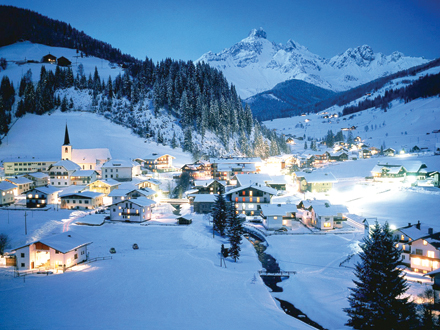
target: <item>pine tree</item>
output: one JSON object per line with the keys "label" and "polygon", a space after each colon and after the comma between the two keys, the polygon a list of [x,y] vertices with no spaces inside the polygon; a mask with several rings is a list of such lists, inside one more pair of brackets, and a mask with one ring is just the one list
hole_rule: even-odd
{"label": "pine tree", "polygon": [[377,222],[369,238],[365,238],[362,247],[362,251],[359,255],[361,261],[355,265],[355,275],[358,279],[353,281],[357,287],[350,288],[351,292],[348,299],[350,307],[343,310],[348,314],[349,319],[346,325],[351,326],[355,329],[411,329],[414,324],[415,316],[415,311],[408,297],[401,297],[409,289],[402,270],[396,267],[401,266],[401,251],[396,246],[396,242],[387,222],[382,228]]}
{"label": "pine tree", "polygon": [[236,209],[234,205],[230,205],[228,209],[227,219],[229,242],[230,243],[229,254],[234,260],[236,262],[239,258],[241,249],[240,245],[242,241],[243,228],[241,224],[240,219],[238,218]]}
{"label": "pine tree", "polygon": [[217,231],[221,236],[224,236],[225,234],[226,229],[227,225],[227,206],[226,201],[223,195],[224,194],[217,194],[215,200],[214,205],[213,205],[211,213],[213,221],[213,230]]}

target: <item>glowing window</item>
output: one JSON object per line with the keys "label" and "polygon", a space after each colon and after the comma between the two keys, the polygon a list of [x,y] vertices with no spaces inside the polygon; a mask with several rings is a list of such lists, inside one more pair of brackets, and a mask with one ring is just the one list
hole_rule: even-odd
{"label": "glowing window", "polygon": [[249,199],[249,202],[253,202],[253,198],[251,196]]}
{"label": "glowing window", "polygon": [[435,261],[434,260],[432,265],[433,269],[438,269],[439,267],[439,262]]}
{"label": "glowing window", "polygon": [[257,203],[261,202],[260,201],[260,197],[257,197]]}
{"label": "glowing window", "polygon": [[435,256],[434,251],[429,251],[428,250],[427,255],[429,258],[434,258]]}
{"label": "glowing window", "polygon": [[422,266],[425,267],[429,267],[429,260],[424,259],[423,261],[422,259]]}
{"label": "glowing window", "polygon": [[277,218],[277,216],[274,216],[275,221]]}
{"label": "glowing window", "polygon": [[253,191],[249,191],[249,196],[253,196]]}
{"label": "glowing window", "polygon": [[324,225],[325,228],[330,228],[331,227],[331,223],[329,222],[325,222]]}
{"label": "glowing window", "polygon": [[405,239],[404,235],[401,235],[401,240],[404,240]]}
{"label": "glowing window", "polygon": [[415,265],[420,265],[420,258],[412,258],[412,263]]}
{"label": "glowing window", "polygon": [[427,241],[425,240],[423,240],[423,245],[427,245]]}

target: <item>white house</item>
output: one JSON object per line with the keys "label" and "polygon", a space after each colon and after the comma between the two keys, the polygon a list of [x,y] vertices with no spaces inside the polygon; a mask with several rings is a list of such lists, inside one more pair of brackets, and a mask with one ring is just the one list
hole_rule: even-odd
{"label": "white house", "polygon": [[14,203],[15,197],[18,194],[17,189],[18,189],[16,185],[10,182],[5,181],[1,181],[0,184],[0,206],[12,204]]}
{"label": "white house", "polygon": [[293,204],[267,204],[265,205],[261,205],[261,213],[263,220],[263,224],[266,229],[271,230],[275,230],[279,229],[283,227],[292,227],[292,222],[296,217],[297,207]]}
{"label": "white house", "polygon": [[145,168],[150,170],[154,172],[159,171],[164,171],[169,170],[173,168],[172,161],[175,157],[172,156],[168,154],[163,154],[153,153],[148,155],[143,159]]}
{"label": "white house", "polygon": [[77,264],[87,260],[87,246],[93,242],[75,233],[69,231],[56,235],[50,236],[14,249],[16,257],[16,265],[19,270],[27,270],[39,268],[47,269],[64,270]]}
{"label": "white house", "polygon": [[23,175],[23,176],[33,181],[33,187],[37,187],[49,185],[50,183],[50,178],[48,174],[47,173],[39,172],[33,172]]}
{"label": "white house", "polygon": [[114,179],[118,181],[131,181],[133,177],[137,176],[141,174],[141,164],[137,163],[127,160],[116,160],[112,159],[103,164],[101,168],[102,178],[105,179],[110,178]]}
{"label": "white house", "polygon": [[74,172],[81,169],[79,165],[70,160],[62,160],[54,164],[49,167],[49,173],[51,185],[59,187],[64,187],[72,185],[71,177]]}
{"label": "white house", "polygon": [[6,176],[12,176],[24,174],[34,172],[40,171],[44,172],[48,171],[49,166],[57,162],[56,160],[39,159],[33,158],[35,157],[29,158],[22,158],[18,157],[18,158],[5,159],[3,162],[4,171]]}
{"label": "white house", "polygon": [[142,197],[139,198],[121,201],[116,203],[109,206],[110,212],[110,220],[116,221],[137,222],[141,222],[151,220],[152,208],[155,204],[155,201]]}
{"label": "white house", "polygon": [[343,221],[346,221],[346,214],[348,214],[348,210],[345,206],[341,205],[332,205],[328,203],[322,204],[316,204],[312,203],[312,207],[314,211],[315,217],[312,221],[312,225],[319,229],[323,230],[327,230],[337,228],[342,228]]}
{"label": "white house", "polygon": [[438,250],[440,247],[440,235],[437,233],[416,240],[411,243],[411,256],[410,265],[411,269],[417,272],[427,273],[437,269],[440,267],[440,251]]}
{"label": "white house", "polygon": [[43,187],[37,187],[31,190],[26,193],[26,206],[29,208],[37,208],[44,207],[51,204],[58,204],[59,198],[59,194],[62,190],[56,187],[52,186],[45,186]]}
{"label": "white house", "polygon": [[29,191],[33,186],[33,181],[22,176],[13,178],[8,178],[4,181],[7,181],[16,185],[17,187],[17,194],[20,195],[25,192]]}
{"label": "white house", "polygon": [[254,184],[250,184],[233,189],[227,192],[225,195],[228,200],[232,202],[235,202],[235,206],[238,214],[244,214],[250,216],[259,216],[260,214],[261,205],[270,204],[272,196],[277,194],[277,191],[274,189],[261,184],[256,183]]}
{"label": "white house", "polygon": [[86,185],[97,180],[99,174],[97,171],[93,170],[76,170],[76,171],[72,173],[71,180],[71,184],[76,185]]}
{"label": "white house", "polygon": [[61,201],[61,208],[66,209],[94,209],[103,206],[103,200],[104,194],[96,192],[88,191],[82,191],[84,192],[73,193],[69,193],[60,195]]}
{"label": "white house", "polygon": [[105,194],[106,196],[112,191],[119,188],[119,186],[121,183],[113,179],[99,179],[87,185],[89,190],[95,192],[97,192]]}

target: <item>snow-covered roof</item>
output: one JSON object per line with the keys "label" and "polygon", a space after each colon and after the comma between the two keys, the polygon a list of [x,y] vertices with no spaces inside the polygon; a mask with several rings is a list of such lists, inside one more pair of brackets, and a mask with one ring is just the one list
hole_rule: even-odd
{"label": "snow-covered roof", "polygon": [[50,194],[51,194],[62,191],[62,190],[53,186],[43,186],[41,187],[37,187],[32,190],[34,191],[38,191],[49,195]]}
{"label": "snow-covered roof", "polygon": [[97,182],[101,182],[105,184],[105,185],[112,186],[120,185],[121,183],[113,179],[109,178],[107,179],[100,179],[93,182],[87,185],[96,184]]}
{"label": "snow-covered roof", "polygon": [[194,196],[194,201],[195,203],[200,202],[215,202],[217,194],[197,194],[195,195]]}
{"label": "snow-covered roof", "polygon": [[101,168],[116,167],[124,167],[131,168],[136,166],[140,166],[140,164],[132,162],[131,160],[127,160],[121,159],[123,160],[117,159],[111,159],[102,165]]}
{"label": "snow-covered roof", "polygon": [[115,189],[111,191],[108,195],[108,197],[122,197],[127,195],[131,190],[127,189],[123,189],[119,188],[120,189]]}
{"label": "snow-covered roof", "polygon": [[270,175],[266,174],[257,174],[252,173],[248,174],[236,174],[235,176],[240,186],[247,185],[254,183],[260,183],[264,186],[267,181],[272,181],[272,179]]}
{"label": "snow-covered roof", "polygon": [[117,205],[121,203],[124,203],[129,202],[138,205],[142,207],[146,207],[157,203],[153,200],[149,199],[145,197],[141,197],[137,198],[128,200],[120,201],[116,203],[112,204],[113,205]]}
{"label": "snow-covered roof", "polygon": [[149,178],[148,181],[149,182],[155,185],[161,185],[161,181],[157,179],[151,178]]}
{"label": "snow-covered roof", "polygon": [[14,184],[7,181],[1,181],[0,184],[0,191],[5,191],[11,189],[17,188],[18,187]]}
{"label": "snow-covered roof", "polygon": [[334,175],[330,172],[313,171],[315,172],[307,173],[300,175],[305,178],[308,183],[314,183],[331,182],[335,183],[338,182],[338,181]]}
{"label": "snow-covered roof", "polygon": [[261,158],[257,157],[232,157],[228,158],[210,158],[209,162],[212,164],[214,163],[221,164],[225,164],[229,163],[229,164],[233,163],[237,164],[248,163],[260,163],[262,162]]}
{"label": "snow-covered roof", "polygon": [[109,149],[105,148],[85,149],[76,149],[72,148],[72,160],[77,163],[96,163],[96,160],[106,160],[111,159],[111,155]]}
{"label": "snow-covered roof", "polygon": [[286,184],[288,183],[287,178],[285,175],[278,175],[274,176],[270,176],[270,180],[266,182],[269,184],[278,184],[278,185],[282,184]]}
{"label": "snow-covered roof", "polygon": [[49,178],[49,175],[45,173],[41,172],[35,172],[31,173],[28,173],[27,176],[28,176],[40,179],[45,178]]}
{"label": "snow-covered roof", "polygon": [[234,170],[240,170],[243,172],[247,171],[251,172],[255,172],[256,171],[256,167],[254,163],[236,164],[238,163],[220,163],[219,165],[218,163],[217,170],[220,172],[224,171],[226,172]]}
{"label": "snow-covered roof", "polygon": [[292,213],[297,212],[297,208],[295,204],[264,204],[262,205],[261,206],[261,211],[264,216],[270,216],[285,215],[289,213]]}
{"label": "snow-covered roof", "polygon": [[326,205],[321,205],[319,204],[315,205],[311,204],[315,212],[318,216],[333,216],[339,214],[347,214],[348,212],[348,208],[343,205],[330,205],[332,204]]}
{"label": "snow-covered roof", "polygon": [[144,159],[145,160],[155,160],[159,158],[164,156],[168,156],[173,159],[176,158],[168,154],[150,153],[152,154],[148,154]]}
{"label": "snow-covered roof", "polygon": [[277,190],[266,186],[265,185],[261,185],[257,183],[254,183],[232,189],[225,194],[227,195],[244,190],[245,189],[251,188],[265,192],[272,195],[276,195],[277,194]]}
{"label": "snow-covered roof", "polygon": [[74,171],[82,168],[76,163],[70,160],[61,160],[51,166],[51,168],[55,167],[56,166],[60,166],[64,167],[67,171]]}
{"label": "snow-covered roof", "polygon": [[425,164],[420,161],[404,161],[402,165],[407,171],[408,172],[416,173],[420,171],[422,169],[427,167]]}
{"label": "snow-covered roof", "polygon": [[13,183],[18,185],[19,184],[29,184],[33,183],[33,181],[28,179],[24,177],[18,177],[16,178],[8,178],[7,180]]}
{"label": "snow-covered roof", "polygon": [[[396,229],[396,231],[400,231],[400,232],[413,240],[413,241],[429,235],[429,228],[432,228],[432,226],[428,226],[422,223],[418,223],[416,224],[410,224],[407,226]],[[439,230],[435,231],[433,232],[439,232],[437,231]]]}
{"label": "snow-covered roof", "polygon": [[61,198],[65,198],[73,196],[77,196],[83,198],[88,198],[92,199],[104,196],[104,195],[105,194],[91,191],[82,191],[84,192],[73,193],[69,193],[61,194],[60,196]]}
{"label": "snow-covered roof", "polygon": [[20,157],[12,157],[10,158],[6,158],[2,160],[3,163],[8,162],[31,162],[35,163],[36,162],[40,163],[41,162],[50,163],[54,162],[53,163],[57,161],[57,159],[43,159],[37,158],[31,157],[33,158],[25,157],[26,158]]}
{"label": "snow-covered roof", "polygon": [[140,189],[134,189],[128,192],[130,193],[135,191],[140,194],[147,197],[150,196],[152,196],[158,193],[154,190],[149,188],[142,188]]}
{"label": "snow-covered roof", "polygon": [[95,172],[96,174],[98,173],[94,170],[76,170],[76,171],[72,173],[72,176],[81,177],[91,177]]}
{"label": "snow-covered roof", "polygon": [[39,240],[37,240],[15,249],[13,250],[17,250],[20,248],[25,247],[38,242],[42,243],[62,253],[66,253],[80,247],[87,245],[92,244],[92,242],[85,238],[71,231],[67,231],[57,235],[49,236]]}
{"label": "snow-covered roof", "polygon": [[213,183],[214,181],[214,179],[211,179],[207,180],[195,180],[194,183],[194,187],[207,187]]}

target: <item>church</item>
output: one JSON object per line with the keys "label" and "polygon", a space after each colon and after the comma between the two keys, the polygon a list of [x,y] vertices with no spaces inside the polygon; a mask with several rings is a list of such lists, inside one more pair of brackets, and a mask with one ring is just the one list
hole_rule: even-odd
{"label": "church", "polygon": [[82,170],[94,170],[100,172],[102,165],[106,162],[112,158],[109,149],[105,148],[83,149],[73,149],[70,143],[68,128],[66,123],[64,140],[64,144],[62,145],[61,156],[61,160],[68,160],[72,161],[80,166]]}

